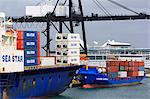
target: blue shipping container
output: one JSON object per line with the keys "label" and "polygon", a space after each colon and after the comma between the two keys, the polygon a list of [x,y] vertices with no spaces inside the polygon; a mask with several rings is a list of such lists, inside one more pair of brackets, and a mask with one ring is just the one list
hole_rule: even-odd
{"label": "blue shipping container", "polygon": [[108,73],[108,77],[111,78],[117,78],[118,77],[118,73],[116,72],[111,72],[113,73]]}
{"label": "blue shipping container", "polygon": [[138,69],[140,71],[144,71],[144,66],[139,66]]}
{"label": "blue shipping container", "polygon": [[24,56],[27,57],[33,57],[38,56],[38,51],[35,49],[36,50],[32,49],[28,49],[24,50]]}
{"label": "blue shipping container", "polygon": [[27,66],[34,66],[38,65],[38,57],[25,57],[24,60],[24,65]]}
{"label": "blue shipping container", "polygon": [[24,40],[24,49],[37,49],[38,48],[37,45],[37,40]]}
{"label": "blue shipping container", "polygon": [[25,40],[30,39],[37,40],[38,38],[38,34],[37,36],[38,32],[36,31],[24,31],[24,38]]}

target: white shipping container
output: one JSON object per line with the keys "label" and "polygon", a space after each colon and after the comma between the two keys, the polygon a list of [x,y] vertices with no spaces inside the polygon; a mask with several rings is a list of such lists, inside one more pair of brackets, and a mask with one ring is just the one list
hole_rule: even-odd
{"label": "white shipping container", "polygon": [[65,43],[60,42],[56,42],[56,50],[62,48],[63,48],[63,44]]}
{"label": "white shipping container", "polygon": [[127,72],[125,71],[122,71],[118,72],[118,77],[125,78],[123,77],[127,77]]}
{"label": "white shipping container", "polygon": [[56,41],[62,41],[62,34],[58,33],[56,35]]}
{"label": "white shipping container", "polygon": [[40,57],[40,62],[41,62],[40,66],[54,66],[55,64],[55,59],[57,58],[53,57]]}
{"label": "white shipping container", "polygon": [[68,57],[68,64],[75,64],[80,65],[80,56],[74,56],[76,57],[71,56],[73,57]]}
{"label": "white shipping container", "polygon": [[80,49],[68,49],[67,54],[67,56],[79,56],[80,54]]}
{"label": "white shipping container", "polygon": [[138,76],[144,76],[144,71],[138,71]]}
{"label": "white shipping container", "polygon": [[63,48],[74,49],[79,49],[80,47],[80,42],[64,42],[62,43],[63,47]]}
{"label": "white shipping container", "polygon": [[17,72],[23,72],[24,70],[24,51],[18,50],[17,51],[13,50],[1,50],[0,53],[0,73],[4,73]]}
{"label": "white shipping container", "polygon": [[145,58],[144,63],[144,67],[146,68],[150,68],[150,60],[146,60]]}
{"label": "white shipping container", "polygon": [[56,64],[62,64],[62,56],[56,56]]}
{"label": "white shipping container", "polygon": [[79,42],[80,40],[80,34],[73,34],[67,33],[63,33],[62,36],[63,41],[75,41]]}

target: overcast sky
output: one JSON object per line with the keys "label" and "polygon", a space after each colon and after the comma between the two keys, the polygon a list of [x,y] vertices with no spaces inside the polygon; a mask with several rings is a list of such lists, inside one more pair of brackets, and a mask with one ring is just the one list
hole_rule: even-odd
{"label": "overcast sky", "polygon": [[[91,22],[86,22],[86,30],[88,43],[90,43],[95,40],[101,44],[108,40],[109,39],[124,42],[128,42],[132,44],[133,46],[138,47],[150,47],[150,21],[148,20],[137,20],[139,21],[133,20],[135,21],[111,21]],[[25,6],[28,5],[34,5],[40,2],[42,0],[0,0],[0,11],[4,11],[5,12],[7,16],[21,16],[25,14]],[[150,14],[150,0],[114,0],[138,12],[143,12],[149,14]],[[111,3],[106,0],[97,0],[100,1],[107,10],[113,15],[117,15],[134,14],[119,7]],[[85,15],[90,15],[93,11],[93,13],[97,13],[100,15],[104,15],[104,13],[91,1],[93,0],[82,0],[83,4],[83,8],[85,13]],[[80,31],[78,30],[78,32],[82,32]]]}

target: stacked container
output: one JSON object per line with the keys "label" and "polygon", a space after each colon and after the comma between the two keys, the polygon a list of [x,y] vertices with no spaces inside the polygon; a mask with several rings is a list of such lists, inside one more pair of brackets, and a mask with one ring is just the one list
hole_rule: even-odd
{"label": "stacked container", "polygon": [[27,66],[35,66],[39,64],[40,64],[40,56],[39,58],[40,54],[40,33],[36,31],[21,31],[17,30],[17,50],[24,50],[24,57],[25,55],[24,61],[24,65]]}
{"label": "stacked container", "polygon": [[144,62],[142,61],[133,61],[135,62],[132,61],[130,62],[129,63],[128,76],[134,76],[132,77],[140,76],[144,76]]}
{"label": "stacked container", "polygon": [[106,66],[107,64],[107,68],[106,68],[108,75],[108,77],[112,79],[117,78],[118,78],[119,66],[119,62],[117,61],[107,61]]}
{"label": "stacked container", "polygon": [[80,63],[80,35],[78,34],[68,34],[65,33],[61,34],[57,34],[56,37],[56,44],[57,42],[56,47],[56,63],[59,64],[75,64],[79,65]]}
{"label": "stacked container", "polygon": [[112,60],[114,61],[107,61],[107,69],[106,67],[107,71],[108,77],[113,79],[116,78],[122,78],[133,77],[144,76],[144,62],[142,61],[118,61],[120,60],[116,61]]}

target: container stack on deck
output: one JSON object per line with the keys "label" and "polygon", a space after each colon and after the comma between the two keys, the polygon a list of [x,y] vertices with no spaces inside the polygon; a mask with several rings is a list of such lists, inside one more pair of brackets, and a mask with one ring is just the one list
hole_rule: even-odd
{"label": "container stack on deck", "polygon": [[80,63],[80,35],[78,34],[68,34],[65,33],[61,34],[57,34],[56,37],[56,44],[57,42],[56,47],[56,63],[59,64],[74,64],[79,65]]}
{"label": "container stack on deck", "polygon": [[133,77],[144,76],[144,62],[142,61],[107,61],[107,69],[106,67],[108,77],[111,79],[114,79],[127,78]]}
{"label": "container stack on deck", "polygon": [[17,50],[24,50],[24,57],[25,55],[24,60],[24,65],[27,66],[35,66],[39,64],[40,64],[40,33],[36,31],[23,31],[17,30]]}

